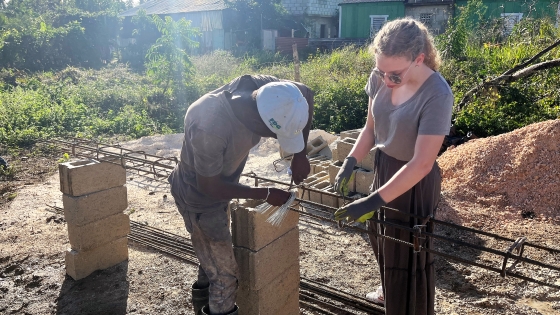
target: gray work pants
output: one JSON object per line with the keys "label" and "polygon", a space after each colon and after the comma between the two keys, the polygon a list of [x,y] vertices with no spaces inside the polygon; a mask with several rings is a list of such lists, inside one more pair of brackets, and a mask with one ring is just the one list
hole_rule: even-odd
{"label": "gray work pants", "polygon": [[209,306],[211,314],[224,314],[230,311],[234,308],[238,284],[238,266],[233,252],[232,237],[229,228],[229,215],[227,207],[210,212],[200,213],[192,212],[192,208],[186,209],[187,205],[181,205],[181,202],[176,202],[180,212],[183,217],[187,231],[191,234],[191,238],[194,250],[199,261],[198,280],[198,286],[203,287],[209,283]]}

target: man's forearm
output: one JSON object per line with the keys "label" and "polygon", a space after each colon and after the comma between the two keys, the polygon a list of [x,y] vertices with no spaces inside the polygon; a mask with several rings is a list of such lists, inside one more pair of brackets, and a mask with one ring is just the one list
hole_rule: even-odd
{"label": "man's forearm", "polygon": [[211,198],[220,200],[237,199],[235,198],[246,199],[263,199],[263,200],[267,198],[268,190],[267,188],[260,188],[252,187],[240,184],[221,181],[221,182],[212,184],[211,187],[201,187],[204,194]]}

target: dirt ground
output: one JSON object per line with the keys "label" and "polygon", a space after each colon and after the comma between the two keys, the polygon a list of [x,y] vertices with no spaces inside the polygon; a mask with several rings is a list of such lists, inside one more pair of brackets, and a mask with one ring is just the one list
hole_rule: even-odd
{"label": "dirt ground", "polygon": [[[10,162],[20,170],[15,176],[2,176],[0,183],[0,314],[192,314],[189,287],[196,274],[197,267],[129,241],[129,260],[106,270],[98,271],[85,279],[75,281],[65,275],[64,254],[69,245],[63,216],[50,206],[63,207],[56,165],[58,157],[47,154],[9,156]],[[560,314],[560,290],[509,277],[501,278],[499,273],[438,256],[436,260],[437,279],[436,290],[436,314]],[[365,235],[346,231],[312,219],[300,218],[300,272],[302,276],[351,293],[362,296],[376,288],[380,283],[377,266]],[[560,229],[559,218],[531,209],[534,215],[522,215],[519,208],[509,208],[510,199],[495,201],[490,193],[478,199],[463,194],[448,182],[455,177],[448,172],[461,160],[467,164],[469,157],[460,146],[440,157],[444,178],[442,201],[438,210],[439,219],[511,238],[526,236],[530,242],[558,249],[560,242]],[[127,182],[129,206],[125,212],[134,220],[189,238],[165,183],[129,172]],[[439,241],[436,250],[474,262],[501,269],[502,260],[500,256]],[[497,241],[489,237],[442,226],[436,231],[439,235],[456,238],[503,252],[510,246],[509,242]],[[560,285],[560,273],[549,269],[523,263],[516,266],[515,270],[531,278]],[[551,265],[560,266],[560,255],[526,248],[524,256]],[[560,215],[557,198],[556,208],[547,209]],[[315,314],[302,307],[301,314]],[[534,177],[527,173],[527,178],[519,177],[518,182]],[[254,156],[269,161],[270,156]],[[539,186],[532,186],[532,190],[539,191]],[[485,145],[480,139],[478,147]]]}

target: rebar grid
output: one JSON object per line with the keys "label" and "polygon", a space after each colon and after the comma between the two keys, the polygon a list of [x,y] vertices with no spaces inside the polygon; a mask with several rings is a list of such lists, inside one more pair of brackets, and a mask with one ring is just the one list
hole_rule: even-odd
{"label": "rebar grid", "polygon": [[[546,264],[538,261],[522,257],[524,246],[546,251],[553,254],[559,254],[560,250],[524,241],[519,245],[519,255],[512,255],[511,248],[502,251],[427,232],[418,226],[412,228],[373,218],[373,222],[411,232],[414,238],[414,243],[408,242],[378,234],[379,237],[411,247],[417,252],[424,251],[450,259],[500,273],[503,278],[507,275],[546,286],[560,289],[560,285],[551,284],[518,274],[511,271],[515,265],[521,261],[530,264],[553,270],[560,271],[560,267]],[[103,144],[95,141],[75,138],[70,140],[52,139],[45,142],[80,157],[92,158],[121,165],[127,169],[135,170],[144,175],[152,175],[158,180],[165,180],[178,161],[174,158],[163,158],[140,151],[129,150],[117,145]],[[487,252],[503,257],[503,263],[501,269],[471,261],[463,258],[420,246],[419,239],[429,237],[456,244],[469,248]],[[294,205],[290,209],[308,217],[339,224],[340,227],[366,233],[365,229],[352,225],[343,225],[331,218],[336,208],[296,198],[300,205],[299,209]],[[407,213],[409,217],[420,220],[426,224],[441,224],[454,229],[482,235],[498,240],[510,242],[515,245],[519,241],[488,232],[462,226],[438,220],[432,217],[426,218]],[[255,180],[255,186],[259,186],[259,180],[292,187],[292,184],[257,176],[252,172],[241,175]],[[311,188],[302,184],[297,187],[324,195],[335,197],[340,197],[336,194]],[[306,208],[327,214],[327,216],[316,215],[308,212]],[[383,206],[381,210],[400,211]],[[514,261],[508,269],[507,264],[508,258]]]}

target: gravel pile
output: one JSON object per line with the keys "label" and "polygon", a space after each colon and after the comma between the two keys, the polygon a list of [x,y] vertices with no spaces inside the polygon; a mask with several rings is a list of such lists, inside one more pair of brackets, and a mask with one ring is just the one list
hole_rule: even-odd
{"label": "gravel pile", "polygon": [[518,218],[525,217],[560,220],[560,120],[556,119],[530,125],[512,132],[496,136],[473,140],[447,151],[438,158],[438,162],[442,170],[442,189],[444,196],[459,202],[473,203],[483,207],[490,211],[497,210],[501,211],[505,210]]}

